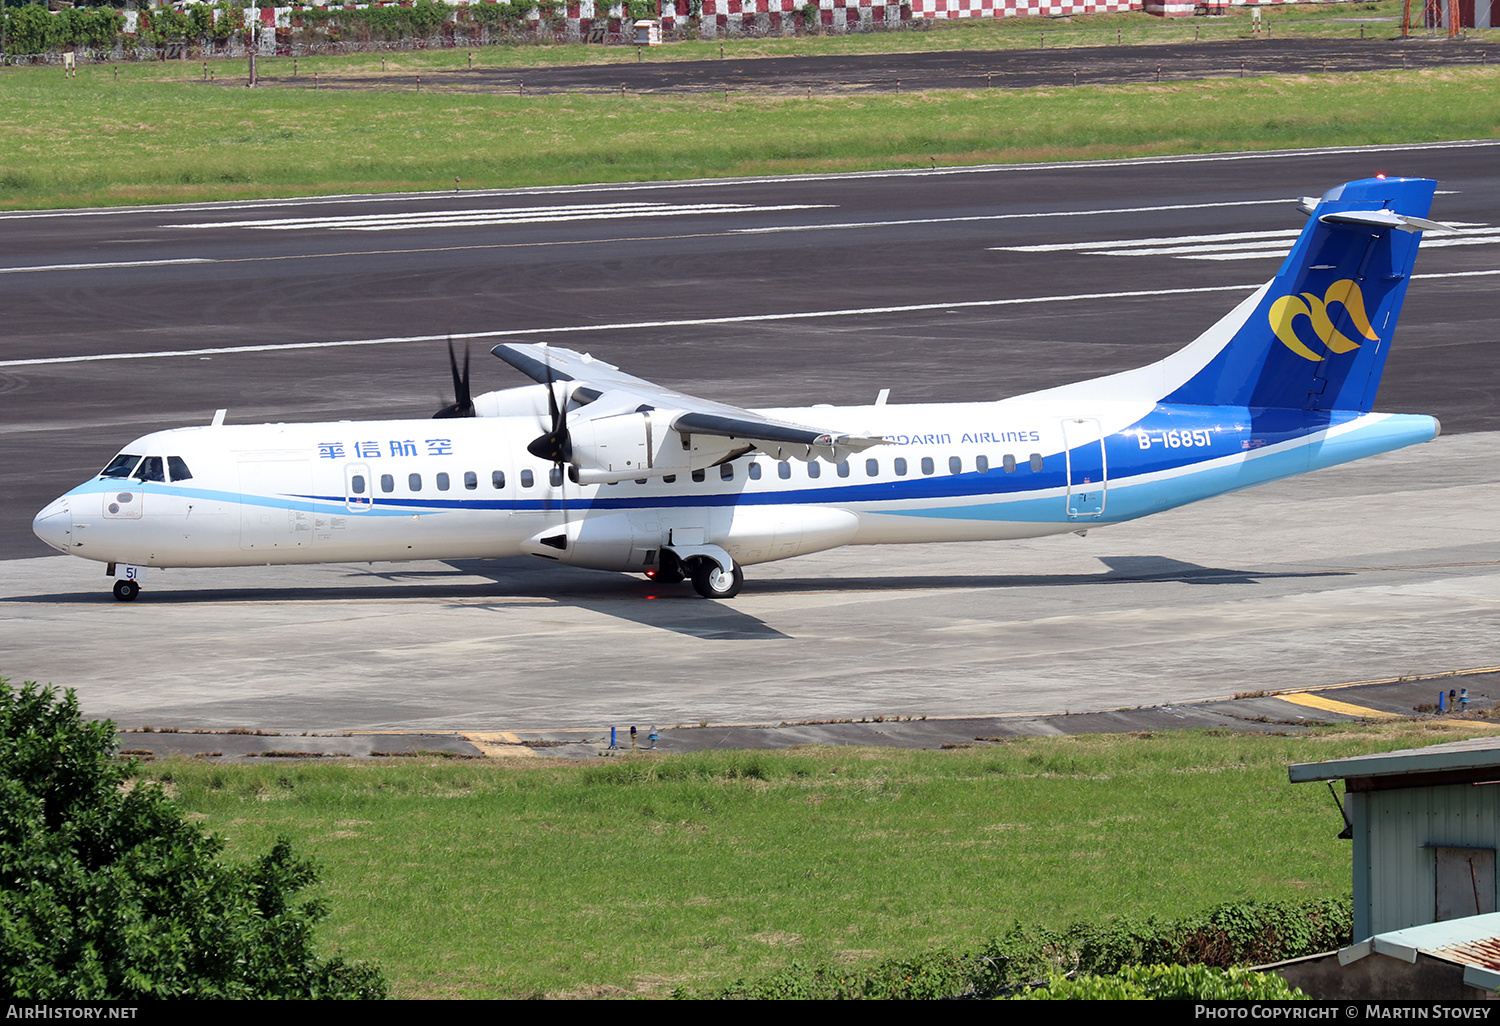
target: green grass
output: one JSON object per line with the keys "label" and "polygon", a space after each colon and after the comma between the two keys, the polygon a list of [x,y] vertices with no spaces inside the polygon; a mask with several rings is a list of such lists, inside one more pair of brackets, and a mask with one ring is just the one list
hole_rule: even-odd
{"label": "green grass", "polygon": [[108,67],[89,67],[72,81],[49,69],[10,69],[0,76],[0,134],[8,143],[0,174],[0,208],[11,209],[450,188],[456,175],[464,189],[884,168],[1491,137],[1500,131],[1500,67],[1100,87],[929,92],[914,95],[777,97],[567,95],[530,97],[382,90],[243,89],[122,78],[117,85]]}
{"label": "green grass", "polygon": [[588,764],[461,762],[291,763],[227,766],[177,762],[147,767],[240,856],[265,851],[280,833],[324,867],[322,893],[334,910],[321,938],[326,947],[380,962],[401,997],[663,994],[678,985],[699,989],[780,968],[792,959],[857,965],[945,946],[972,947],[1019,921],[1054,924],[1126,914],[1181,915],[1227,901],[1335,896],[1348,892],[1350,850],[1325,787],[1287,784],[1286,765],[1488,733],[1486,725],[1435,722],[1325,731],[1299,738],[1201,733],[1033,739],[949,753],[848,748],[624,758]]}

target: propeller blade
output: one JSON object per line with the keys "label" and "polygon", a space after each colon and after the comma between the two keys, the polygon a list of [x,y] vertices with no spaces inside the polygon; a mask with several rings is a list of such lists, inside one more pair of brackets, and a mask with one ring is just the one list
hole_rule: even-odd
{"label": "propeller blade", "polygon": [[474,417],[475,413],[470,384],[470,345],[466,343],[464,364],[461,374],[459,368],[451,337],[448,342],[448,350],[455,397],[454,403],[441,409],[433,415],[434,419]]}
{"label": "propeller blade", "polygon": [[565,412],[558,404],[550,363],[548,363],[546,384],[550,419],[550,429],[527,445],[527,451],[537,458],[551,462],[560,470],[563,463],[570,461],[572,456],[571,439],[566,427]]}

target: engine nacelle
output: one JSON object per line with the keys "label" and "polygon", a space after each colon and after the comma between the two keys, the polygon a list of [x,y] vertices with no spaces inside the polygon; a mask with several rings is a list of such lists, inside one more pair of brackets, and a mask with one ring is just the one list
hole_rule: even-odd
{"label": "engine nacelle", "polygon": [[547,397],[547,386],[542,383],[488,392],[474,397],[473,402],[476,417],[532,417],[538,420],[539,430],[544,430],[549,416],[549,407]]}
{"label": "engine nacelle", "polygon": [[709,467],[749,449],[745,442],[714,435],[684,435],[672,429],[670,424],[680,412],[651,409],[604,416],[578,417],[569,427],[573,461],[579,468],[579,480],[586,484],[679,474]]}

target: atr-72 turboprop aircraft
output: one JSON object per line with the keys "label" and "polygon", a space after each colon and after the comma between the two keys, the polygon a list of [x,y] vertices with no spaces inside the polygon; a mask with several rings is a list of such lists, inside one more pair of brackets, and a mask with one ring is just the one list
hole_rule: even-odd
{"label": "atr-72 turboprop aircraft", "polygon": [[533,556],[571,565],[646,575],[660,583],[690,578],[701,596],[730,599],[741,590],[744,566],[851,544],[1009,539],[1072,531],[1129,520],[1219,494],[1430,440],[1440,431],[1434,417],[1370,413],[1423,230],[1447,228],[1426,219],[1436,187],[1430,180],[1377,178],[1350,182],[1301,207],[1311,218],[1276,275],[1187,347],[1145,368],[993,402],[841,407],[747,410],[677,393],[570,350],[527,344],[500,344],[492,352],[538,383],[469,398],[468,371],[453,367],[457,401],[434,419],[242,426],[210,425],[155,432],[133,441],[95,477],[52,502],[34,518],[35,534],[62,552],[108,563],[117,599],[135,599],[143,568]]}

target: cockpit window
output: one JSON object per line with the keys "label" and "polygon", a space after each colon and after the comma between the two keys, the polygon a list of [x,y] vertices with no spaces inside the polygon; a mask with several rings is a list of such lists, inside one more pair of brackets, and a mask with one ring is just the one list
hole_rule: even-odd
{"label": "cockpit window", "polygon": [[170,456],[168,459],[168,467],[172,481],[176,482],[191,479],[192,475],[183,459],[178,456]]}
{"label": "cockpit window", "polygon": [[166,481],[163,457],[149,455],[142,460],[132,477],[143,482],[162,482]]}
{"label": "cockpit window", "polygon": [[111,478],[124,478],[129,477],[131,472],[140,459],[139,455],[122,453],[114,458],[109,465],[101,471],[100,476]]}

